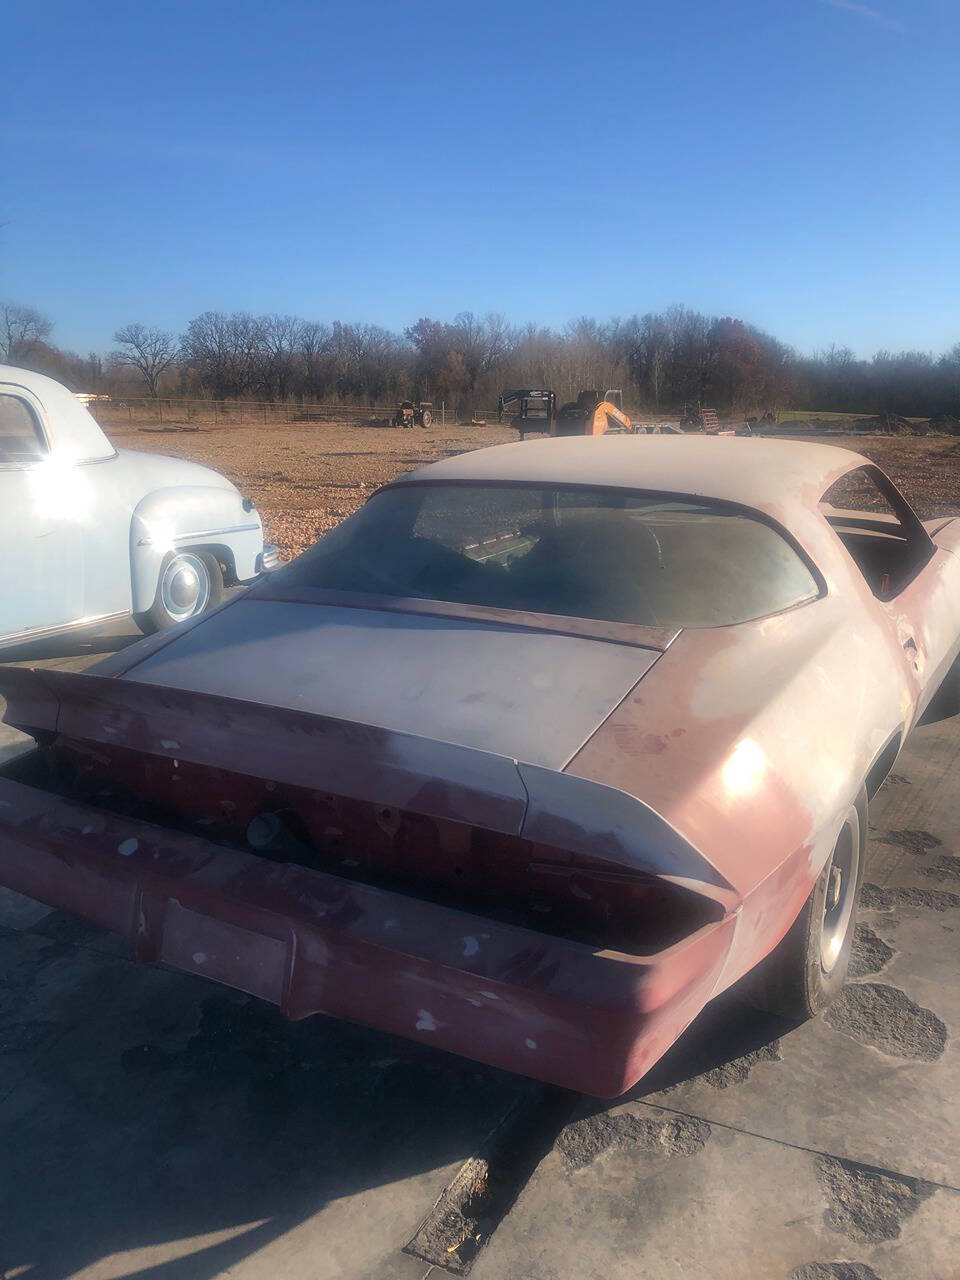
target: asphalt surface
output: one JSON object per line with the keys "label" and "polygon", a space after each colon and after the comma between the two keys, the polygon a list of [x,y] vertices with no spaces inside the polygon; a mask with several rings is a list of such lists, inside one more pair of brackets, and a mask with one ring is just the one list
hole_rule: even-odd
{"label": "asphalt surface", "polygon": [[[274,1009],[195,977],[131,962],[120,940],[10,892],[0,895],[0,1277],[179,1280],[228,1275],[246,1280],[412,1280],[471,1267],[476,1280],[742,1279],[839,1280],[956,1280],[960,1275],[960,947],[960,718],[918,730],[870,810],[870,846],[853,981],[828,1015],[794,1028],[762,1017],[730,994],[712,1005],[633,1095],[611,1104],[564,1095],[421,1046],[322,1017],[287,1025]],[[134,638],[128,627],[102,638],[76,637],[1,659],[81,667]],[[15,747],[0,729],[0,758]]]}

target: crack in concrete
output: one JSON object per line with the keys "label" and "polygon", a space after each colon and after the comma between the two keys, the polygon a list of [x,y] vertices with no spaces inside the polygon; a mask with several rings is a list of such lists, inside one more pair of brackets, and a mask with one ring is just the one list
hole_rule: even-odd
{"label": "crack in concrete", "polygon": [[894,955],[894,950],[876,934],[870,926],[865,924],[857,924],[848,974],[850,978],[859,978],[880,972]]}
{"label": "crack in concrete", "polygon": [[[707,1122],[709,1129],[720,1129],[791,1150],[801,1152],[818,1159],[835,1160],[843,1160],[817,1148],[811,1147],[734,1124],[711,1117]],[[637,1104],[684,1118],[698,1120],[702,1118],[683,1111],[673,1110],[660,1104],[647,1103],[641,1100]],[[943,1190],[960,1195],[960,1187],[944,1181],[919,1179],[924,1185],[936,1190]],[[879,1168],[872,1171],[902,1180],[917,1180],[910,1175],[883,1168]]]}
{"label": "crack in concrete", "polygon": [[706,1122],[676,1113],[654,1117],[643,1117],[627,1112],[612,1115],[601,1113],[584,1117],[566,1126],[559,1136],[556,1146],[564,1167],[571,1171],[579,1170],[590,1164],[608,1149],[635,1147],[647,1152],[671,1157],[677,1155],[694,1155],[704,1148],[710,1136],[710,1127]]}
{"label": "crack in concrete", "polygon": [[836,1001],[825,1013],[825,1020],[833,1029],[893,1056],[931,1062],[939,1058],[946,1047],[947,1033],[944,1023],[930,1010],[919,1006],[898,988],[878,983],[857,983],[845,987]]}
{"label": "crack in concrete", "polygon": [[960,908],[960,894],[939,890],[900,886],[881,886],[866,882],[862,887],[860,903],[864,909],[887,910],[903,907],[918,907],[940,912],[955,908]]}
{"label": "crack in concrete", "polygon": [[828,1205],[823,1220],[831,1229],[855,1241],[872,1243],[895,1239],[900,1236],[902,1221],[916,1212],[922,1202],[931,1196],[935,1188],[924,1180],[885,1173],[848,1160],[822,1156],[817,1163],[818,1180]]}

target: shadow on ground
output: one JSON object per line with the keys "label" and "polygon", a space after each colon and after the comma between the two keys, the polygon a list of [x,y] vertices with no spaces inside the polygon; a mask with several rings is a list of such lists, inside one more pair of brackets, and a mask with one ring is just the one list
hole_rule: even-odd
{"label": "shadow on ground", "polygon": [[[5,1157],[0,1168],[4,1222],[0,1268],[26,1267],[30,1280],[53,1280],[128,1251],[139,1251],[140,1264],[112,1272],[159,1280],[201,1280],[221,1274],[337,1203],[359,1195],[346,1233],[357,1237],[356,1277],[375,1274],[363,1265],[365,1237],[385,1231],[383,1260],[400,1250],[458,1163],[473,1154],[505,1113],[518,1104],[536,1107],[542,1091],[530,1082],[392,1037],[322,1017],[287,1024],[274,1008],[179,973],[135,965],[120,956],[117,940],[56,912],[25,933],[0,931],[0,1131]],[[631,1095],[638,1099],[704,1073],[742,1073],[757,1056],[771,1053],[785,1027],[727,996],[713,1005]],[[343,1214],[315,1227],[316,1246],[343,1245]],[[289,1275],[332,1275],[319,1257],[315,1265],[298,1262]],[[614,1104],[584,1099],[579,1113],[599,1114]],[[548,1150],[568,1113],[565,1109],[542,1139]],[[162,1259],[178,1240],[186,1257]]]}
{"label": "shadow on ground", "polygon": [[[273,1007],[174,972],[144,968],[93,947],[112,947],[108,938],[92,932],[79,947],[49,919],[31,933],[0,932],[0,1200],[3,1206],[0,1275],[23,1266],[31,1280],[65,1277],[115,1254],[243,1228],[238,1235],[181,1258],[111,1271],[166,1280],[203,1280],[226,1270],[338,1200],[388,1186],[390,1202],[356,1204],[349,1233],[357,1240],[357,1267],[343,1272],[360,1277],[367,1236],[376,1235],[378,1213],[388,1221],[389,1251],[401,1249],[447,1178],[435,1172],[467,1158],[529,1085],[515,1078],[399,1039],[321,1017],[287,1024]],[[395,1192],[395,1184],[433,1172],[416,1194]],[[290,1275],[330,1275],[319,1257],[315,1266],[291,1268]]]}

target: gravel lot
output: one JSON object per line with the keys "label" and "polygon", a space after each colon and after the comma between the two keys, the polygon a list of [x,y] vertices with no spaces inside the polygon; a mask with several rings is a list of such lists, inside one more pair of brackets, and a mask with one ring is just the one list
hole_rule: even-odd
{"label": "gravel lot", "polygon": [[[142,430],[136,426],[107,428],[116,446],[169,454],[201,462],[225,474],[255,500],[263,518],[267,537],[278,545],[285,559],[298,554],[360,506],[372,490],[400,473],[459,452],[518,439],[515,431],[507,426],[451,426],[404,430],[337,423],[294,423],[263,426],[206,426],[194,431]],[[960,441],[950,437],[803,436],[803,440],[817,439],[863,452],[887,471],[924,518],[960,510]]]}

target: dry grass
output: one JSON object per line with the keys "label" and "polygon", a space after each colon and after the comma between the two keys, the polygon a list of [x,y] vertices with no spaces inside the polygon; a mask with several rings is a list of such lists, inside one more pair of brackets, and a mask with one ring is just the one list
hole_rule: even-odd
{"label": "dry grass", "polygon": [[[400,473],[455,453],[518,439],[509,426],[452,426],[405,430],[334,423],[207,426],[192,432],[153,433],[126,426],[107,429],[116,446],[170,454],[209,465],[232,479],[242,491],[254,499],[263,518],[267,538],[278,544],[285,559],[299,553],[360,506],[372,490]],[[826,442],[851,448],[874,459],[899,485],[924,518],[960,510],[960,441],[947,437],[830,436]]]}

